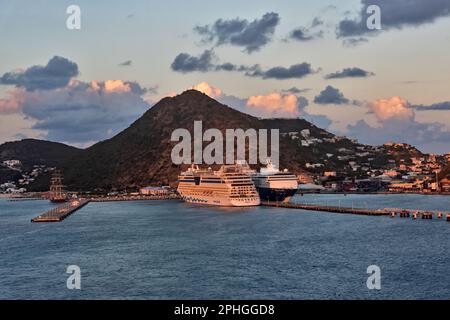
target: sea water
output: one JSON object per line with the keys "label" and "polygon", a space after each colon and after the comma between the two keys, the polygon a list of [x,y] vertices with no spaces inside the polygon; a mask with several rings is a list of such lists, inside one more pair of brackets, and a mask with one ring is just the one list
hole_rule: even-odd
{"label": "sea water", "polygon": [[[46,201],[26,201],[14,202],[0,199],[0,299],[450,299],[450,223],[443,220],[417,220],[385,217],[370,217],[268,207],[224,208],[196,206],[177,201],[150,201],[91,203],[60,223],[31,223],[30,219],[54,206]],[[388,207],[450,211],[450,197],[413,195],[298,195],[292,200],[310,203],[375,208]],[[369,290],[366,284],[368,277],[367,268],[373,265],[379,266],[381,273],[381,290]],[[67,288],[67,267],[79,266],[81,290]]]}

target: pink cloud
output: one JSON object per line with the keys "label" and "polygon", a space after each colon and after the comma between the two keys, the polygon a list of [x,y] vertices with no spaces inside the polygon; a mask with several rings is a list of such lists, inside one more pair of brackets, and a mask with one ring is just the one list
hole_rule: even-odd
{"label": "pink cloud", "polygon": [[388,99],[380,99],[368,104],[369,110],[373,111],[378,120],[382,122],[389,120],[402,120],[409,121],[414,119],[415,115],[414,111],[410,107],[408,101],[398,96],[393,97]]}
{"label": "pink cloud", "polygon": [[192,89],[199,91],[211,97],[212,98],[217,98],[221,96],[222,94],[222,90],[218,88],[212,86],[206,82],[202,82],[192,87]]}
{"label": "pink cloud", "polygon": [[9,90],[11,91],[7,91],[7,98],[0,98],[0,113],[2,113],[9,114],[19,112],[25,100],[25,94],[23,90]]}
{"label": "pink cloud", "polygon": [[265,116],[288,117],[296,117],[300,115],[299,105],[297,96],[290,94],[283,94],[275,92],[264,95],[258,95],[249,97],[246,104],[249,109],[254,111],[261,115]]}
{"label": "pink cloud", "polygon": [[259,117],[267,118],[274,117],[290,118],[305,115],[304,108],[308,105],[308,101],[303,97],[299,97],[293,94],[273,92],[265,95],[254,95],[247,98],[241,98],[226,94],[219,88],[213,86],[206,82],[202,82],[190,88],[200,91],[217,100],[245,113]]}

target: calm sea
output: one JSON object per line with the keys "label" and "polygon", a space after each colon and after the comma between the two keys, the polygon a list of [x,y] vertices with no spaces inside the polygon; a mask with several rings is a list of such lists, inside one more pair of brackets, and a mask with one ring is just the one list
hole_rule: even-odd
{"label": "calm sea", "polygon": [[[11,202],[0,198],[0,299],[7,299],[238,299],[450,299],[450,222],[380,217],[357,216],[263,207],[247,208],[217,208],[192,206],[179,201],[147,201],[137,202],[91,203],[61,223],[49,224],[31,224],[30,219],[52,207],[47,201]],[[310,203],[378,208],[397,207],[416,209],[450,210],[450,197],[410,195],[306,195],[295,200]],[[68,275],[65,270],[71,264],[81,268],[81,290],[70,290],[65,286]],[[366,285],[369,265],[378,265],[381,270],[381,290],[369,290]]]}

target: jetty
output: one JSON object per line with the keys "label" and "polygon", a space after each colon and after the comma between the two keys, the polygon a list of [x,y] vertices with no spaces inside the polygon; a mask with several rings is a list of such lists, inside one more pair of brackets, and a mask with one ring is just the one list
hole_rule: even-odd
{"label": "jetty", "polygon": [[7,199],[7,201],[12,202],[16,202],[31,201],[46,200],[43,198],[9,198],[11,199]]}
{"label": "jetty", "polygon": [[31,219],[31,222],[60,222],[69,216],[89,203],[91,199],[73,199],[64,204],[52,209],[48,211],[43,214]]}
{"label": "jetty", "polygon": [[329,212],[345,214],[351,214],[371,216],[385,216],[390,214],[390,212],[383,209],[378,209],[352,208],[336,206],[326,206],[306,204],[297,203],[281,202],[262,202],[261,205],[265,206],[296,209],[300,209],[312,211]]}
{"label": "jetty", "polygon": [[328,212],[344,214],[349,214],[371,216],[390,216],[393,218],[397,216],[401,218],[407,218],[412,217],[415,221],[419,216],[423,219],[432,220],[434,215],[438,219],[442,219],[445,214],[446,221],[450,221],[450,213],[428,211],[418,210],[410,210],[395,208],[372,209],[335,206],[327,206],[311,204],[294,203],[286,202],[263,202],[260,204],[264,206],[275,207],[307,210],[311,211]]}
{"label": "jetty", "polygon": [[176,194],[171,194],[167,195],[138,195],[132,196],[128,195],[118,196],[112,196],[94,197],[90,198],[91,202],[112,202],[131,201],[135,201],[156,200],[181,200],[180,196]]}

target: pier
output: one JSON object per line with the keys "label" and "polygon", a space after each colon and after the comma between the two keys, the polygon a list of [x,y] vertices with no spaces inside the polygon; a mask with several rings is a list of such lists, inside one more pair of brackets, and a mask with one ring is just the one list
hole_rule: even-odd
{"label": "pier", "polygon": [[[412,217],[415,221],[419,216],[423,219],[429,220],[433,219],[434,214],[439,220],[444,216],[444,212],[436,212],[416,210],[408,210],[396,208],[372,209],[343,207],[339,206],[327,206],[306,204],[285,202],[263,202],[260,204],[264,206],[275,207],[307,210],[311,211],[328,212],[344,214],[349,214],[371,216],[390,216],[393,218],[397,216],[404,218],[409,218]],[[446,221],[450,221],[450,213],[445,213]]]}
{"label": "pier", "polygon": [[383,209],[374,210],[374,209],[355,208],[351,208],[336,206],[325,206],[315,205],[301,204],[297,204],[286,202],[262,202],[261,205],[265,206],[296,209],[300,209],[312,211],[331,212],[336,213],[347,214],[351,214],[371,216],[385,216],[390,214],[390,212]]}
{"label": "pier", "polygon": [[128,196],[130,195],[122,196],[112,196],[96,197],[92,197],[90,201],[93,202],[110,202],[131,201],[135,201],[156,200],[181,200],[180,196],[176,194],[171,194],[169,195],[146,195]]}
{"label": "pier", "polygon": [[67,203],[66,203],[48,211],[43,214],[31,219],[31,222],[60,222],[69,216],[89,203],[91,201],[88,199],[76,200],[71,200]]}
{"label": "pier", "polygon": [[12,202],[18,202],[27,201],[31,201],[46,200],[43,198],[10,198],[12,199],[8,199],[7,201]]}

